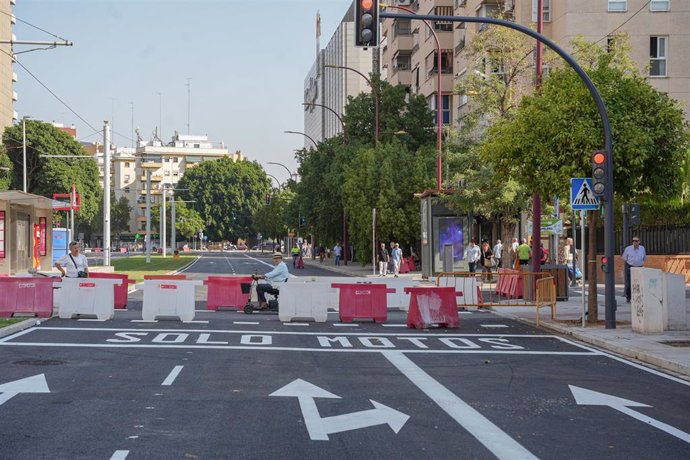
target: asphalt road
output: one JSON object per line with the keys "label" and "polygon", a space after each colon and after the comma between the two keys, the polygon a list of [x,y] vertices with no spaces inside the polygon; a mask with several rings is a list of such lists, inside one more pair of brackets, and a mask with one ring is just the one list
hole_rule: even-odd
{"label": "asphalt road", "polygon": [[[485,312],[462,312],[460,329],[411,330],[404,327],[405,313],[390,311],[387,323],[358,322],[341,326],[334,311],[326,323],[282,324],[274,314],[247,315],[233,310],[210,312],[198,301],[194,324],[175,321],[141,322],[141,293],[134,293],[126,311],[120,311],[108,322],[54,319],[0,340],[0,459],[80,459],[449,458],[504,459],[527,458],[645,458],[684,459],[690,457],[690,387],[688,383],[591,348]],[[264,273],[271,261],[238,253],[205,256],[189,269],[189,275]],[[319,267],[298,271],[305,276],[334,275]]]}

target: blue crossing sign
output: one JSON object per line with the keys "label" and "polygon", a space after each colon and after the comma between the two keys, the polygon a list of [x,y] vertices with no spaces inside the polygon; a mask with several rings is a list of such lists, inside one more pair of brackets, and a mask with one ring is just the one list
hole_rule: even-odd
{"label": "blue crossing sign", "polygon": [[596,210],[600,208],[599,199],[592,191],[592,178],[571,178],[571,206],[573,210]]}

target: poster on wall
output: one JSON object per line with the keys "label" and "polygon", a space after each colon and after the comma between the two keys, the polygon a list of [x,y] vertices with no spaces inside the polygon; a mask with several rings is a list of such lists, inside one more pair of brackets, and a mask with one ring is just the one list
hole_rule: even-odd
{"label": "poster on wall", "polygon": [[444,245],[448,244],[452,244],[453,248],[453,260],[456,261],[462,260],[464,256],[463,226],[462,219],[457,217],[446,217],[438,219],[438,230],[439,240],[438,253],[442,255]]}
{"label": "poster on wall", "polygon": [[0,211],[0,259],[4,259],[5,257],[5,211]]}
{"label": "poster on wall", "polygon": [[40,217],[39,220],[40,235],[39,256],[46,256],[47,251],[46,250],[46,244],[47,240],[46,237],[46,233],[47,219],[44,217]]}

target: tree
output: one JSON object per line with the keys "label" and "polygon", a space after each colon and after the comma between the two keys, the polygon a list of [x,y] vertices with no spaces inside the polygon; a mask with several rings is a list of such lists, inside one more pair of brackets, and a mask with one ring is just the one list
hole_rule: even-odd
{"label": "tree", "polygon": [[0,191],[9,190],[13,177],[12,163],[8,155],[4,145],[0,145]]}
{"label": "tree", "polygon": [[[132,209],[126,196],[122,196],[119,200],[115,198],[115,193],[111,191],[111,199],[110,220],[111,232],[119,236],[120,233],[129,230],[130,213]],[[103,217],[104,211],[103,206],[103,202],[101,201],[98,212],[91,221],[90,230],[99,232],[103,232]]]}
{"label": "tree", "polygon": [[287,221],[286,215],[288,211],[288,206],[294,199],[295,193],[288,189],[280,190],[276,189],[271,194],[270,204],[266,204],[255,211],[253,215],[253,227],[262,234],[275,240],[280,239],[287,234],[289,227]]}
{"label": "tree", "polygon": [[[77,141],[68,134],[47,123],[27,119],[26,123],[27,157],[27,192],[52,198],[53,193],[69,193],[75,183],[77,192],[81,194],[82,208],[76,215],[76,219],[89,223],[97,213],[102,199],[102,189],[99,183],[99,171],[95,162]],[[22,127],[20,123],[6,128],[3,135],[3,142],[13,165],[14,175],[12,182],[12,187],[21,191],[23,184],[23,172]],[[68,155],[75,158],[48,158],[43,155]]]}
{"label": "tree", "polygon": [[179,188],[188,190],[181,193],[185,200],[195,200],[194,208],[198,211],[205,223],[200,228],[204,229],[209,238],[215,240],[246,238],[253,234],[252,215],[263,203],[265,195],[270,190],[270,181],[258,163],[244,161],[236,162],[227,157],[212,161],[207,161],[188,169],[179,183]]}

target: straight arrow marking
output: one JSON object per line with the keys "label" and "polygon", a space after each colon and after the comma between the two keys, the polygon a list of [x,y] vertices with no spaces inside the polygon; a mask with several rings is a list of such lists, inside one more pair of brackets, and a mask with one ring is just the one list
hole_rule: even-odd
{"label": "straight arrow marking", "polygon": [[527,459],[534,460],[538,458],[530,452],[489,420],[434,379],[401,352],[383,351],[382,355],[386,358],[414,384],[436,403],[443,410],[455,420],[498,458],[502,460]]}
{"label": "straight arrow marking", "polygon": [[394,409],[372,400],[369,401],[374,405],[374,409],[360,411],[322,418],[319,412],[314,398],[321,398],[340,399],[340,397],[301,379],[296,380],[274,392],[269,396],[294,397],[298,399],[306,427],[312,440],[329,440],[328,435],[377,425],[386,424],[397,434],[408,420],[409,416]]}
{"label": "straight arrow marking", "polygon": [[568,385],[578,405],[596,405],[607,406],[654,427],[690,444],[690,434],[631,409],[628,407],[651,407],[651,406],[641,403],[571,385]]}

